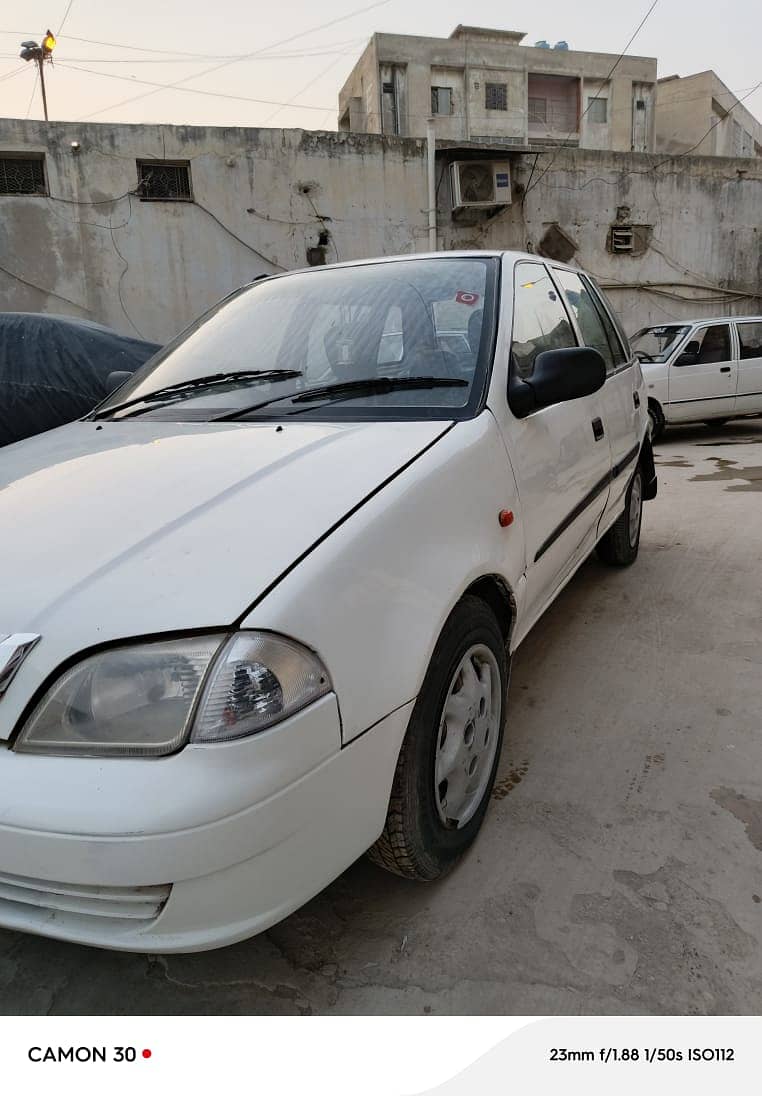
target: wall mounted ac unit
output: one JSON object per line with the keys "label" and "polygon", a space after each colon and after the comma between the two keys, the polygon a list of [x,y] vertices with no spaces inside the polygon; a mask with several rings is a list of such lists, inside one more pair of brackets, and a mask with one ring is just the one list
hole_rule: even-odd
{"label": "wall mounted ac unit", "polygon": [[451,164],[451,178],[453,209],[468,208],[487,208],[511,203],[511,190],[510,167],[509,162],[470,160],[472,161],[456,161]]}

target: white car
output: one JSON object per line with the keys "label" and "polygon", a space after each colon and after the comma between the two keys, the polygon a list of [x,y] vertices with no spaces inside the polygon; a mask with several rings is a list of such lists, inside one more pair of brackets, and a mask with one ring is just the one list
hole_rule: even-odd
{"label": "white car", "polygon": [[691,322],[662,324],[641,329],[632,338],[632,346],[641,363],[647,386],[652,438],[656,439],[668,424],[704,422],[708,425],[717,425],[731,418],[762,413],[762,317],[758,317],[702,319]]}
{"label": "white car", "polygon": [[[0,876],[0,926],[111,948],[151,952],[193,951],[228,944],[267,928],[316,894],[364,852],[397,873],[426,881],[447,872],[475,838],[487,808],[501,747],[510,655],[594,547],[610,564],[629,565],[638,552],[642,501],[657,491],[641,370],[602,295],[581,271],[519,253],[474,252],[357,262],[267,278],[232,295],[165,349],[84,420],[3,450],[0,468]],[[401,355],[390,376],[378,360],[384,331],[401,332]],[[471,353],[452,353],[437,343],[439,321],[466,334]]]}

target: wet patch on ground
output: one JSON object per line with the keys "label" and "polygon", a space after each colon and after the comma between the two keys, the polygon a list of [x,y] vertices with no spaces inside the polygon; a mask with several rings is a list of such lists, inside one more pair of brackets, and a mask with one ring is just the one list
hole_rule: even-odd
{"label": "wet patch on ground", "polygon": [[655,456],[655,465],[661,467],[668,467],[689,468],[694,467],[694,465],[681,456],[676,456],[670,460],[659,459],[658,456]]}
{"label": "wet patch on ground", "polygon": [[750,799],[730,788],[721,787],[714,790],[710,795],[713,800],[744,824],[747,836],[754,847],[762,852],[762,801]]}
{"label": "wet patch on ground", "polygon": [[702,474],[691,477],[691,482],[709,482],[745,480],[747,483],[735,483],[725,489],[730,492],[744,492],[749,491],[762,492],[762,465],[745,467],[738,464],[738,462],[718,457],[709,457],[717,466],[716,471],[708,474]]}
{"label": "wet patch on ground", "polygon": [[492,793],[492,797],[499,800],[505,798],[522,781],[528,770],[529,765],[528,761],[524,761],[520,765],[512,767],[506,776],[495,783]]}

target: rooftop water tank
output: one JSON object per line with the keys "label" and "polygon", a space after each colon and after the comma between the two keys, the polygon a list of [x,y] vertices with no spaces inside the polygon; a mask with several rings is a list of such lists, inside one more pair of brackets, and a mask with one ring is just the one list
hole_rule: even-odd
{"label": "rooftop water tank", "polygon": [[551,49],[549,42],[545,40],[541,40],[534,43],[535,48],[547,49]]}
{"label": "rooftop water tank", "polygon": [[563,51],[567,51],[569,48],[568,42],[564,40],[561,40],[554,45],[553,49]]}

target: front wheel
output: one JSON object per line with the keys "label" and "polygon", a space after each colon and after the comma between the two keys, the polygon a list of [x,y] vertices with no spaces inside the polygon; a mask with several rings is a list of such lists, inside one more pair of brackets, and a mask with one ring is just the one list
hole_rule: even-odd
{"label": "front wheel", "polygon": [[446,873],[474,841],[486,813],[498,763],[503,733],[508,670],[504,640],[494,613],[480,599],[467,595],[453,610],[440,636],[409,724],[396,769],[385,828],[369,855],[374,862],[397,874],[419,880],[435,880]]}
{"label": "front wheel", "polygon": [[648,405],[648,426],[650,438],[652,443],[656,441],[663,433],[666,425],[664,414],[662,409],[658,402],[654,400],[649,400]]}
{"label": "front wheel", "polygon": [[614,566],[627,566],[634,562],[638,554],[642,515],[643,489],[643,473],[639,464],[626,494],[624,510],[615,523],[598,543],[597,552],[600,559],[607,564]]}

